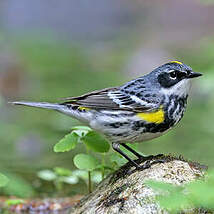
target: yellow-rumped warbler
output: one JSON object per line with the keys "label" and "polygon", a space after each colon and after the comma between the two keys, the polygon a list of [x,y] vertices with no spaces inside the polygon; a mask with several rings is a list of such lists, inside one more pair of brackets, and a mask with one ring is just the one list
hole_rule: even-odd
{"label": "yellow-rumped warbler", "polygon": [[124,143],[130,142],[132,143],[146,141],[161,136],[178,123],[182,117],[186,107],[187,99],[190,87],[190,79],[201,76],[202,74],[194,72],[190,67],[178,61],[172,61],[157,68],[148,74],[128,82],[121,86],[117,87],[108,88],[91,92],[78,97],[65,98],[66,102],[53,104],[42,102],[13,102],[13,104],[30,106],[56,110],[79,120],[85,123],[95,130],[101,133],[112,143],[112,147],[135,166],[139,167],[138,163],[127,156],[124,152],[120,150],[120,144],[139,158],[144,158],[131,148]]}

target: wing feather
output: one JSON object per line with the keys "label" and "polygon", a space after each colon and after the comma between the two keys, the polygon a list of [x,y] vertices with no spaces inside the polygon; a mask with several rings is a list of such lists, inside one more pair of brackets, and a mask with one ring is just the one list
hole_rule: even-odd
{"label": "wing feather", "polygon": [[156,110],[159,106],[157,103],[153,103],[142,100],[135,96],[125,93],[124,92],[120,90],[121,89],[116,87],[114,88],[108,88],[91,92],[77,97],[73,97],[65,98],[66,101],[61,104],[65,104],[63,105],[75,104],[79,106],[86,107],[94,109],[115,110],[131,110],[137,112],[145,112],[152,111]]}

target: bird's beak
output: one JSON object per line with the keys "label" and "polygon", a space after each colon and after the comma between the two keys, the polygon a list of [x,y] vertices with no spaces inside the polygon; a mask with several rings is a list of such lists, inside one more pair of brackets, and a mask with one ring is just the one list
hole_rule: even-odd
{"label": "bird's beak", "polygon": [[191,71],[190,71],[187,76],[187,78],[193,78],[197,77],[202,76],[202,74],[197,72]]}

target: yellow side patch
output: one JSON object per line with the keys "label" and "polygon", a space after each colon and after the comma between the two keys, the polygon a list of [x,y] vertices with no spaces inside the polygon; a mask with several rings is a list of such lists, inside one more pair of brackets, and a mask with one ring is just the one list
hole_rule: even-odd
{"label": "yellow side patch", "polygon": [[175,63],[183,65],[182,64],[184,63],[177,61],[170,61],[170,63]]}
{"label": "yellow side patch", "polygon": [[156,123],[158,124],[163,122],[164,120],[164,112],[162,108],[160,109],[159,110],[155,112],[145,113],[138,113],[137,116],[143,120],[148,121],[146,122]]}
{"label": "yellow side patch", "polygon": [[91,109],[87,107],[80,107],[82,106],[78,107],[78,110],[85,111],[87,111]]}

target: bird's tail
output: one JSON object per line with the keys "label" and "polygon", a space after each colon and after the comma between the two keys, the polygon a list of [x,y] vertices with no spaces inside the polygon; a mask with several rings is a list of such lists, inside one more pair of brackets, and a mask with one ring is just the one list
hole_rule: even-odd
{"label": "bird's tail", "polygon": [[11,104],[18,105],[22,105],[26,106],[35,107],[49,109],[60,110],[62,107],[62,105],[53,103],[41,102],[29,102],[21,101],[17,101],[15,102],[10,102]]}
{"label": "bird's tail", "polygon": [[62,103],[62,104],[53,103],[41,102],[31,102],[21,101],[18,101],[14,102],[10,102],[11,104],[18,105],[22,105],[26,106],[42,108],[47,109],[51,109],[55,110],[72,117],[88,124],[91,119],[92,119],[92,115],[90,112],[79,110],[75,108],[74,110],[72,107],[72,105],[69,106]]}

